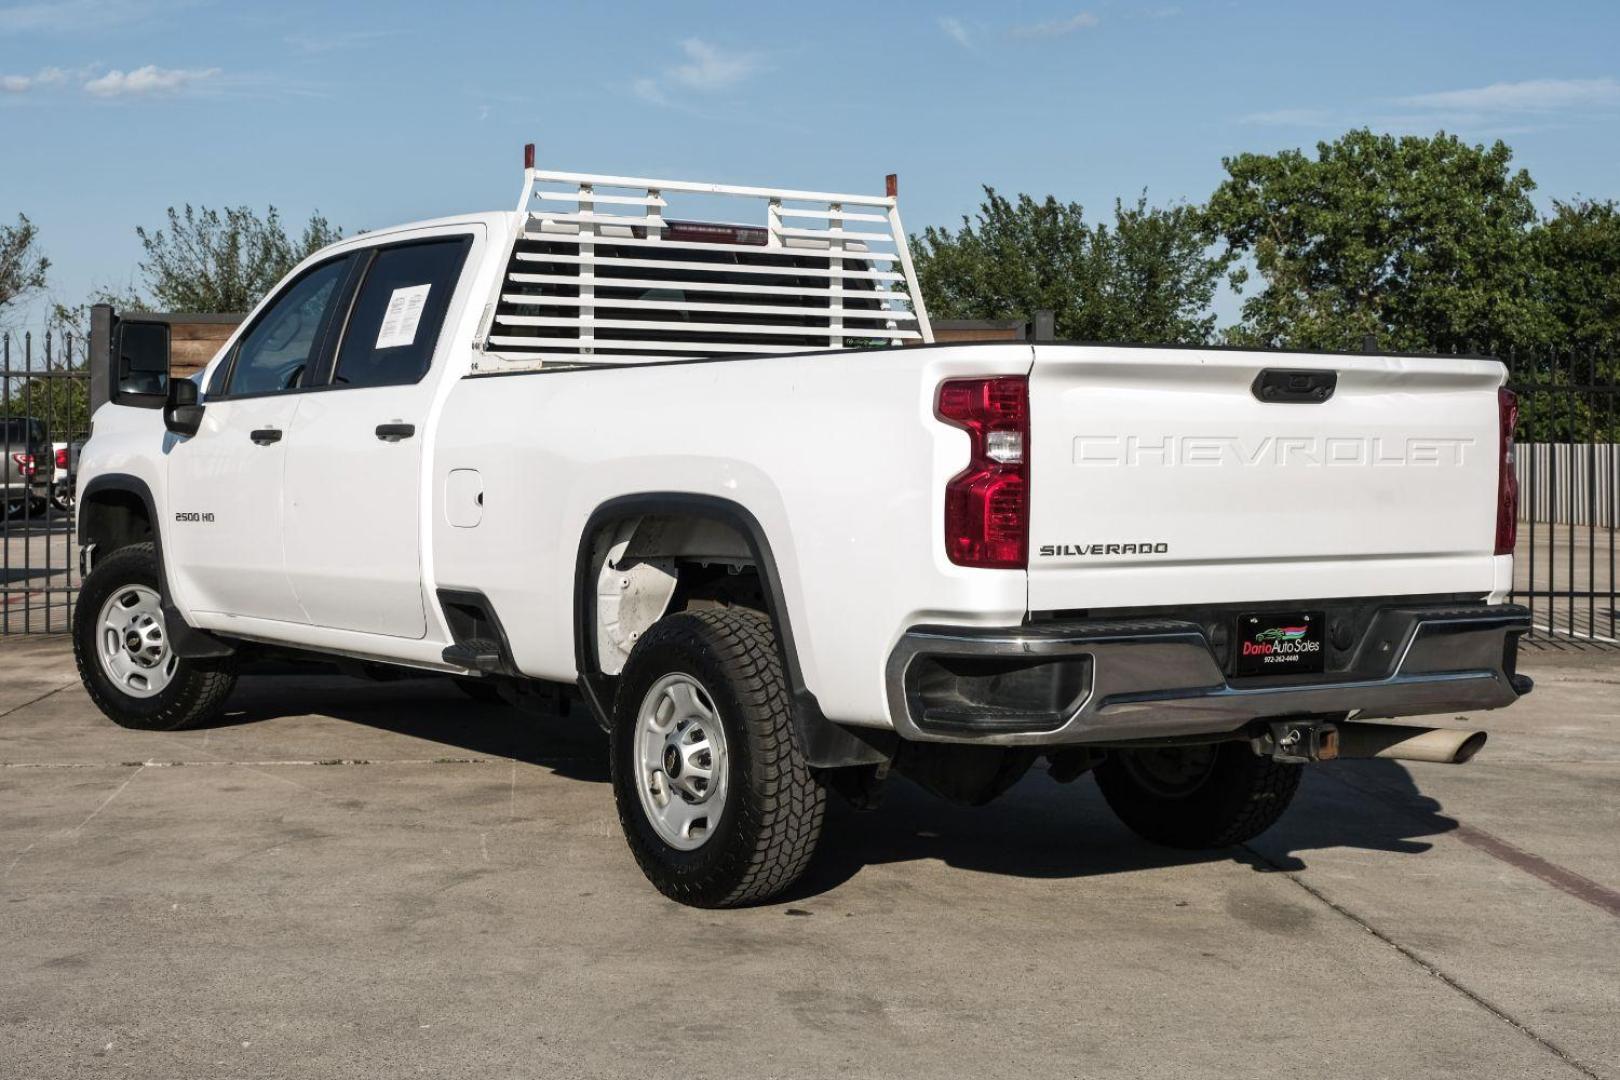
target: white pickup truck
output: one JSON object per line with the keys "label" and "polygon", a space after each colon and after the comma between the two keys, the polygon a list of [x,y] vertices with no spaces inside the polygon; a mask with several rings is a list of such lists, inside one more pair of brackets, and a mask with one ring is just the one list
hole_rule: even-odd
{"label": "white pickup truck", "polygon": [[[1531,689],[1514,660],[1529,615],[1512,603],[1514,405],[1500,363],[1470,359],[1029,343],[936,344],[916,289],[894,192],[862,196],[540,171],[529,157],[519,208],[369,232],[320,250],[268,295],[199,377],[169,380],[166,328],[131,318],[116,327],[112,401],[98,410],[79,468],[78,534],[86,573],[74,627],[79,669],[94,702],[120,725],[163,730],[205,723],[222,707],[242,657],[276,649],[454,675],[467,690],[553,710],[576,693],[610,735],[614,792],[631,851],[657,889],[694,906],[736,905],[773,897],[800,876],[818,843],[828,790],[865,804],[892,769],[958,802],[988,802],[1039,761],[1061,782],[1093,771],[1112,809],[1149,840],[1187,847],[1229,846],[1268,828],[1290,801],[1303,763],[1341,755],[1465,761],[1484,734],[1372,723],[1371,719],[1500,708]],[[753,201],[764,212],[753,226],[676,219],[669,202]]]}

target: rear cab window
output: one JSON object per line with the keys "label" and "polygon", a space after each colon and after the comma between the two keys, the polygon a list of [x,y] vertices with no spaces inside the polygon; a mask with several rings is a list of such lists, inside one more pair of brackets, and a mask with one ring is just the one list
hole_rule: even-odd
{"label": "rear cab window", "polygon": [[412,384],[428,372],[440,333],[472,240],[467,235],[425,240],[375,250],[354,300],[338,352],[332,378],[333,386],[356,388]]}

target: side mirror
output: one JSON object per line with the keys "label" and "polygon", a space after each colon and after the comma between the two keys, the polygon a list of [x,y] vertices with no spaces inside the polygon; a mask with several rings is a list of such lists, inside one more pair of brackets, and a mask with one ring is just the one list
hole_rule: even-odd
{"label": "side mirror", "polygon": [[164,405],[169,387],[170,353],[171,345],[169,324],[162,322],[124,319],[118,322],[113,337],[113,400],[119,404],[151,408]]}
{"label": "side mirror", "polygon": [[204,415],[205,407],[200,401],[200,389],[197,383],[190,379],[173,379],[167,381],[167,393],[164,408],[164,423],[169,431],[185,437],[193,436],[198,432]]}

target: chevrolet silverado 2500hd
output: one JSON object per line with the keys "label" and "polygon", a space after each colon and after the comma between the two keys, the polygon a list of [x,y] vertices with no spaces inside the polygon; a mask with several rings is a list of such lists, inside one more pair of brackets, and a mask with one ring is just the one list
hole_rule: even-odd
{"label": "chevrolet silverado 2500hd", "polygon": [[[1052,344],[935,345],[905,247],[895,194],[859,196],[540,171],[529,161],[519,209],[373,231],[320,250],[268,295],[199,377],[166,379],[166,328],[132,318],[114,333],[114,401],[98,410],[80,465],[79,539],[87,574],[76,612],[75,651],[90,696],[118,724],[168,729],[206,722],[222,706],[241,656],[268,649],[328,655],[365,671],[388,665],[451,674],[468,690],[541,705],[576,692],[610,736],[615,798],[631,851],[655,887],[691,905],[735,905],[774,896],[801,874],[818,842],[828,790],[865,802],[891,769],[963,803],[988,802],[1038,761],[1059,781],[1093,771],[1112,809],[1148,840],[1188,847],[1229,846],[1270,826],[1291,799],[1303,763],[1341,755],[1466,760],[1484,736],[1372,720],[1507,706],[1530,687],[1513,662],[1528,613],[1508,602],[1516,498],[1510,461],[1514,406],[1500,363],[1471,359]],[[762,203],[762,222],[744,225],[676,219],[671,199]]]}

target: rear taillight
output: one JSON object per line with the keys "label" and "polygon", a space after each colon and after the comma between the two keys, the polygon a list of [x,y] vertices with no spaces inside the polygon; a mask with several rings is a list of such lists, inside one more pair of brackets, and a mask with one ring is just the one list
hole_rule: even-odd
{"label": "rear taillight", "polygon": [[25,478],[30,478],[34,476],[36,469],[35,457],[28,453],[13,453],[12,458],[20,475]]}
{"label": "rear taillight", "polygon": [[948,557],[957,565],[986,568],[1025,568],[1027,561],[1030,498],[1027,454],[1029,419],[1027,380],[1021,376],[952,380],[941,385],[936,413],[940,420],[967,431],[971,439],[969,465],[948,483],[945,493],[945,544]]}
{"label": "rear taillight", "polygon": [[1511,555],[1515,551],[1518,510],[1518,486],[1514,458],[1514,434],[1518,419],[1518,407],[1516,394],[1504,388],[1498,390],[1499,432],[1499,445],[1500,449],[1495,546],[1495,555]]}
{"label": "rear taillight", "polygon": [[55,468],[64,470],[68,468],[68,451],[66,447],[55,450]]}

